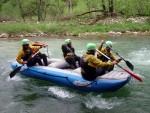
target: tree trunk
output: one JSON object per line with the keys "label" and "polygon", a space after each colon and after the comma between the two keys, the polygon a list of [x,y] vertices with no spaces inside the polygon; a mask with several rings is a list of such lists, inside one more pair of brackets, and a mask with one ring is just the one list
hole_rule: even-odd
{"label": "tree trunk", "polygon": [[68,8],[69,16],[72,12],[73,8],[72,4],[72,0],[66,0],[66,4]]}
{"label": "tree trunk", "polygon": [[105,0],[102,0],[102,6],[103,10],[102,8],[103,12],[103,16],[106,17],[108,14],[107,15],[108,11],[106,9]]}
{"label": "tree trunk", "polygon": [[104,13],[106,10],[106,8],[104,0],[102,0],[102,6]]}
{"label": "tree trunk", "polygon": [[37,6],[37,11],[38,21],[44,21],[44,18],[46,18],[46,12],[47,6],[45,4],[44,0],[37,0],[36,4]]}
{"label": "tree trunk", "polygon": [[21,0],[16,0],[16,1],[18,4],[20,9],[20,13],[23,20],[25,23],[25,16],[22,5],[20,1]]}
{"label": "tree trunk", "polygon": [[113,7],[114,1],[113,0],[109,0],[109,12],[111,16],[114,16],[114,5]]}
{"label": "tree trunk", "polygon": [[41,21],[41,1],[43,0],[37,0],[37,11],[38,21]]}

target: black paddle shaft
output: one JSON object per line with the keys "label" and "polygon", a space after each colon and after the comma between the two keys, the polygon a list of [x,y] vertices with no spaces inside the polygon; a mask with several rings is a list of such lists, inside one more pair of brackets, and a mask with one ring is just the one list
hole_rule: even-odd
{"label": "black paddle shaft", "polygon": [[[14,76],[21,70],[22,66],[25,66],[23,65],[18,67],[9,74],[10,78],[12,78]],[[40,51],[38,51],[33,55],[32,56],[29,60],[38,54]]]}
{"label": "black paddle shaft", "polygon": [[23,65],[16,68],[16,69],[9,74],[10,78],[11,78],[17,74],[20,70]]}

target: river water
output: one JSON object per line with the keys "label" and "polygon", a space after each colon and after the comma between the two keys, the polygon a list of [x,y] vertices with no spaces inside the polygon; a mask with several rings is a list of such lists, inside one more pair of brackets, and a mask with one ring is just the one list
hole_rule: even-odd
{"label": "river water", "polygon": [[[111,40],[113,43],[113,49],[117,52],[127,60],[131,62],[134,66],[134,73],[139,76],[143,79],[142,83],[134,79],[128,84],[126,86],[115,92],[105,93],[91,93],[83,92],[68,88],[55,84],[45,81],[35,79],[31,78],[23,77],[18,74],[10,80],[9,74],[12,70],[10,66],[11,62],[15,59],[17,53],[21,46],[21,41],[17,39],[0,39],[0,113],[128,113],[150,113],[150,81],[149,83],[150,77],[150,73],[149,69],[150,65],[150,36],[136,36],[132,37],[126,36],[122,37],[118,36],[114,36],[112,37],[99,37],[79,38],[77,37],[72,39],[77,55],[81,56],[85,53],[86,49],[86,44],[90,42],[95,43],[99,45],[102,38],[106,40]],[[46,43],[49,45],[48,48],[43,48],[41,51],[49,54],[51,58],[62,58],[61,46],[64,42],[64,38],[29,38],[31,42],[38,41],[42,43]],[[123,67],[129,70],[124,61],[119,64]]]}

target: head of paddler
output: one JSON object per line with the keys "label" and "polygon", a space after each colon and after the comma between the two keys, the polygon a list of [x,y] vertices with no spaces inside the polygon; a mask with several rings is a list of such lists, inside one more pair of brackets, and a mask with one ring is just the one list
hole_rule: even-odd
{"label": "head of paddler", "polygon": [[23,39],[22,41],[22,45],[24,50],[28,50],[29,48],[29,40],[27,39]]}
{"label": "head of paddler", "polygon": [[112,47],[112,42],[110,41],[106,41],[106,49],[109,53]]}
{"label": "head of paddler", "polygon": [[87,46],[87,54],[93,54],[94,55],[96,51],[96,44],[92,43],[88,43]]}
{"label": "head of paddler", "polygon": [[65,42],[65,44],[69,47],[73,46],[72,45],[71,39],[66,39]]}

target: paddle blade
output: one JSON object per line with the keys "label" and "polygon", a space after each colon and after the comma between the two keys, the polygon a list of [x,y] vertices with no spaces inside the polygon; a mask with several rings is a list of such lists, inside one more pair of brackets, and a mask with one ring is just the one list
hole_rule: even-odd
{"label": "paddle blade", "polygon": [[17,74],[20,70],[22,66],[20,66],[18,67],[9,74],[10,78],[11,78]]}
{"label": "paddle blade", "polygon": [[128,73],[133,77],[139,81],[142,82],[142,79],[140,77],[129,71],[124,68],[121,68]]}
{"label": "paddle blade", "polygon": [[127,66],[133,71],[134,70],[134,66],[128,61],[125,61]]}

